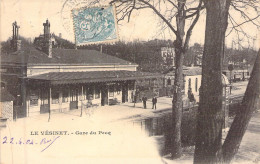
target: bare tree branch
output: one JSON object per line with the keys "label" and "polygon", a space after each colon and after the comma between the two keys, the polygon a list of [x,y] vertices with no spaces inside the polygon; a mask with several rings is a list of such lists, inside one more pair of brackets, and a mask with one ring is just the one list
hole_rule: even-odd
{"label": "bare tree branch", "polygon": [[162,19],[169,27],[175,34],[177,37],[178,35],[178,33],[177,32],[172,25],[159,11],[152,5],[150,3],[143,0],[138,0],[141,2],[142,2],[148,6]]}
{"label": "bare tree branch", "polygon": [[200,15],[200,10],[201,10],[203,6],[202,5],[202,0],[200,0],[199,4],[197,8],[198,10],[197,9],[197,14],[195,18],[187,31],[186,37],[184,45],[184,50],[186,51],[188,48],[189,42],[192,32],[192,31],[198,20]]}
{"label": "bare tree branch", "polygon": [[167,1],[172,4],[177,10],[178,8],[178,7],[173,1],[169,0]]}
{"label": "bare tree branch", "polygon": [[[191,14],[186,16],[186,19],[194,16],[203,9],[206,7],[204,6],[199,7],[201,8],[196,7],[198,8],[192,8],[192,10],[197,10]],[[188,9],[187,8],[186,12],[192,11]]]}
{"label": "bare tree branch", "polygon": [[241,10],[236,6],[235,5],[234,3],[231,3],[231,5],[235,10],[240,12],[241,16],[245,18],[245,21],[239,24],[238,23],[236,27],[240,26],[248,22],[250,22],[254,24],[256,26],[260,26],[260,25],[255,23],[254,20],[256,20],[259,16],[260,18],[260,15],[259,14],[253,18],[250,18],[245,12]]}

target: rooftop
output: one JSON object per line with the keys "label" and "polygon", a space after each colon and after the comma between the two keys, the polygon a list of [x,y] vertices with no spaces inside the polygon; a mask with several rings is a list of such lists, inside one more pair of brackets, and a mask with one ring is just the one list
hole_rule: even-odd
{"label": "rooftop", "polygon": [[[186,76],[190,76],[201,75],[202,73],[202,68],[200,67],[189,67],[183,66],[183,74]],[[175,68],[172,68],[171,71],[169,71],[166,75],[174,76],[175,74]]]}
{"label": "rooftop", "polygon": [[151,73],[147,72],[127,71],[89,71],[87,72],[52,72],[44,74],[32,76],[27,79],[30,80],[39,80],[50,81],[52,85],[53,84],[66,84],[71,83],[69,84],[76,83],[97,82],[121,81],[124,80],[132,80],[150,78],[155,78],[163,76],[162,74]]}
{"label": "rooftop", "polygon": [[11,53],[1,55],[1,63],[10,63],[31,64],[80,64],[87,65],[106,64],[127,65],[137,65],[134,63],[132,63],[122,59],[99,52],[99,51],[83,49],[78,50],[74,49],[69,49],[53,48],[52,51],[52,58],[49,58],[48,55],[41,51],[37,49],[32,45],[25,43],[22,40],[22,44],[21,49],[22,50]]}

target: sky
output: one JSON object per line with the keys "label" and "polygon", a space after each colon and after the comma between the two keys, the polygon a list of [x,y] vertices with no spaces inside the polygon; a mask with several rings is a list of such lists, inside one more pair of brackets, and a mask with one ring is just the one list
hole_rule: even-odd
{"label": "sky", "polygon": [[[74,35],[72,21],[70,14],[70,9],[85,6],[91,1],[84,0],[1,0],[0,13],[1,11],[0,22],[0,40],[3,41],[12,36],[12,24],[15,20],[20,26],[20,35],[26,37],[33,39],[43,33],[43,23],[48,19],[51,24],[51,32],[57,34],[61,33],[63,38],[67,39],[74,42]],[[128,41],[139,40],[166,39],[174,40],[175,38],[172,32],[167,27],[163,32],[161,29],[160,18],[153,13],[150,9],[145,9],[133,12],[130,22],[122,21],[118,26],[120,40]],[[205,14],[202,14],[193,31],[190,43],[190,45],[197,43],[204,44],[205,20]],[[254,26],[245,26],[247,32],[253,37],[258,37],[259,32]],[[237,40],[237,36],[233,33],[227,37],[226,42],[229,47],[232,45],[232,40]],[[250,45],[251,46],[258,50],[260,41],[259,38],[254,41],[254,44],[252,39]],[[102,2],[96,4],[100,5],[106,5],[107,1]],[[247,42],[241,42],[243,46],[248,47]],[[99,0],[91,0],[94,1],[101,1]]]}

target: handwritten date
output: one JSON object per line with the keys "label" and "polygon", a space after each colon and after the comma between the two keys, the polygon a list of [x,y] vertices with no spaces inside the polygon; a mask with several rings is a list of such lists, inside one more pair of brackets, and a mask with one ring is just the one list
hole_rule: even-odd
{"label": "handwritten date", "polygon": [[[43,138],[37,141],[32,139],[23,139],[21,138],[17,139],[13,137],[8,138],[6,135],[5,137],[3,137],[2,145],[3,144],[8,144],[25,145],[44,145],[44,149],[41,150],[41,152],[45,151],[48,148],[59,138],[61,137],[59,136],[54,137],[51,139]],[[38,142],[39,141],[41,142]]]}

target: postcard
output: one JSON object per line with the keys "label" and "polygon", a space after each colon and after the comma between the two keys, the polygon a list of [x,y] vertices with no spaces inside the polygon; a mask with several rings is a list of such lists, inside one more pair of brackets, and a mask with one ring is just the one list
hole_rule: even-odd
{"label": "postcard", "polygon": [[[202,63],[206,18],[205,9],[200,2],[186,2],[190,9],[185,10],[188,16],[183,35],[191,35],[188,39],[187,52],[183,60],[183,82],[181,90],[181,118],[179,142],[182,150],[178,157],[173,159],[172,120],[173,114],[174,93],[179,89],[174,87],[175,83],[176,59],[178,43],[176,38],[177,28],[175,12],[177,1],[155,1],[101,0],[2,0],[0,22],[1,62],[0,153],[0,164],[38,164],[105,163],[116,163],[120,164],[147,163],[155,164],[166,163],[193,163],[193,158],[196,139],[197,111],[199,104],[202,81]],[[258,46],[255,26],[247,25],[252,31],[247,32],[254,37],[248,41],[236,39],[232,28],[228,28],[226,34],[232,33],[226,38],[226,56],[223,60],[222,82],[223,86],[223,96],[222,105],[224,113],[223,136],[225,136],[233,119],[234,111],[242,100],[253,68]],[[251,118],[258,123],[249,125],[250,132],[246,133],[246,139],[242,140],[242,144],[234,161],[239,162],[253,162],[259,161],[260,153],[257,137],[258,133],[252,126],[258,126],[259,113]],[[199,19],[195,22],[196,16],[201,11]],[[189,34],[189,27],[194,31]],[[192,22],[198,23],[194,27]],[[251,142],[253,137],[257,141]]]}

